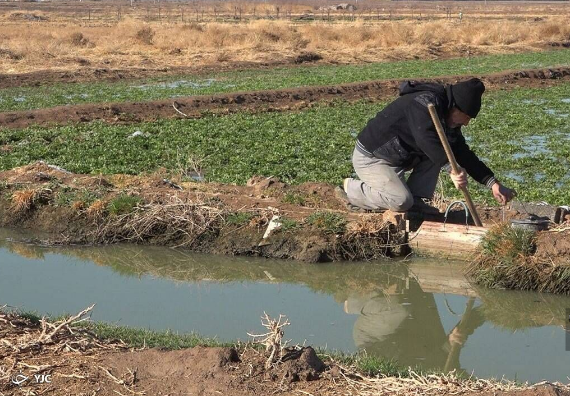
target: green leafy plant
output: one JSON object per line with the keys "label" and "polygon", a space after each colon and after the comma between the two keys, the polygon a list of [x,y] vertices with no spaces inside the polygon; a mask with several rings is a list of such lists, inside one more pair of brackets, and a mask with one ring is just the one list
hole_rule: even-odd
{"label": "green leafy plant", "polygon": [[242,225],[247,223],[252,219],[254,215],[252,213],[248,212],[235,212],[227,215],[225,219],[227,224],[236,225]]}
{"label": "green leafy plant", "polygon": [[343,216],[337,213],[324,211],[318,211],[313,213],[307,217],[306,222],[307,223],[324,231],[330,233],[340,233],[344,232],[346,227],[347,221]]}
{"label": "green leafy plant", "polygon": [[282,200],[283,202],[297,205],[304,206],[306,202],[306,198],[304,194],[297,193],[291,192],[289,192],[284,195]]}
{"label": "green leafy plant", "polygon": [[281,217],[279,220],[281,225],[280,229],[282,232],[286,232],[295,230],[299,227],[299,223],[296,221],[292,219],[285,217]]}
{"label": "green leafy plant", "polygon": [[126,214],[131,212],[139,205],[143,202],[142,198],[138,196],[132,195],[128,195],[123,193],[111,200],[108,205],[107,209],[110,214],[115,215],[119,215]]}

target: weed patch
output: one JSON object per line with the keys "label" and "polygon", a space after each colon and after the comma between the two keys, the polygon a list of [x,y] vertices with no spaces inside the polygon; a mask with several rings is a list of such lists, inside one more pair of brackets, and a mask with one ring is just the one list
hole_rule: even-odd
{"label": "weed patch", "polygon": [[291,192],[287,192],[283,197],[283,202],[296,205],[303,206],[304,206],[306,202],[306,198],[304,194],[297,193]]}
{"label": "weed patch", "polygon": [[252,213],[248,212],[234,212],[236,213],[231,213],[226,216],[226,223],[232,225],[243,225],[249,223],[254,216]]}
{"label": "weed patch", "polygon": [[469,277],[476,283],[488,288],[502,289],[529,290],[561,294],[570,294],[570,262],[563,265],[556,264],[547,258],[534,256],[536,248],[536,238],[534,233],[527,230],[513,229],[507,224],[502,224],[490,230],[483,240],[481,246],[482,251],[478,258],[471,263],[467,272]]}
{"label": "weed patch", "polygon": [[347,220],[341,215],[337,213],[331,212],[321,211],[317,211],[308,216],[306,220],[306,223],[318,228],[328,233],[333,233],[338,234],[343,233],[346,229]]}
{"label": "weed patch", "polygon": [[280,230],[283,232],[293,231],[297,229],[300,226],[298,222],[292,219],[290,219],[286,217],[280,217],[279,221],[281,225]]}
{"label": "weed patch", "polygon": [[121,194],[109,202],[107,209],[110,214],[115,215],[120,215],[127,214],[131,212],[139,205],[143,202],[141,197],[137,196],[129,195],[125,194]]}

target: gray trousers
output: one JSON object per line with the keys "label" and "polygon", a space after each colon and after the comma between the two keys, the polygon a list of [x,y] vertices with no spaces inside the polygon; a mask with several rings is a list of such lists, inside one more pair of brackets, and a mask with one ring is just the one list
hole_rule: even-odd
{"label": "gray trousers", "polygon": [[427,159],[414,166],[411,174],[406,181],[404,176],[406,169],[399,167],[393,166],[387,161],[373,157],[368,157],[355,148],[352,158],[354,169],[360,180],[349,178],[346,192],[350,203],[361,208],[370,210],[385,209],[396,211],[405,211],[411,208],[414,203],[414,197],[427,198],[432,199],[441,169],[428,159]]}

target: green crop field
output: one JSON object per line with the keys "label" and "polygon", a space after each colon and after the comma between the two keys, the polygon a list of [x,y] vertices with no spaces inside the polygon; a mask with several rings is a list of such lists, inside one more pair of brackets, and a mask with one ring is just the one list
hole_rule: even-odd
{"label": "green crop field", "polygon": [[415,78],[427,78],[448,75],[463,75],[492,73],[507,70],[517,70],[570,65],[570,50],[557,50],[547,52],[494,55],[442,60],[424,60],[354,65],[330,65],[247,70],[210,74],[176,76],[159,79],[149,79],[126,82],[73,83],[49,85],[37,87],[24,87],[4,89],[0,90],[0,111],[24,110],[85,103],[136,101],[145,101],[183,96],[246,91],[325,85],[384,79]]}
{"label": "green crop field", "polygon": [[[338,183],[352,172],[350,160],[355,136],[370,118],[385,105],[360,102],[355,104],[337,103],[331,106],[322,106],[299,112],[250,114],[244,113],[220,116],[210,115],[196,120],[163,120],[158,122],[127,125],[112,125],[96,123],[50,128],[35,127],[22,130],[0,130],[0,169],[6,169],[27,164],[40,159],[74,172],[89,173],[123,173],[136,174],[153,171],[162,166],[174,172],[188,168],[190,162],[202,164],[207,180],[242,184],[253,175],[276,176],[289,183],[312,181]],[[485,94],[482,112],[464,132],[471,145],[506,184],[517,189],[520,198],[526,201],[544,200],[558,204],[570,204],[570,83],[562,83],[554,88],[537,89],[519,88],[507,91],[495,91]],[[476,199],[489,202],[490,194],[479,188],[472,188]],[[455,194],[448,177],[444,176],[446,193]]]}

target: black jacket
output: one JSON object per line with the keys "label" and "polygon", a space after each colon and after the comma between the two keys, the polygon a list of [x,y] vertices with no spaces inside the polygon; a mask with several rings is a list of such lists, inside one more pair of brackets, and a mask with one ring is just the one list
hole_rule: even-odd
{"label": "black jacket", "polygon": [[486,184],[494,178],[494,174],[473,152],[466,143],[460,128],[448,128],[445,122],[447,114],[454,104],[451,87],[438,84],[408,82],[400,84],[400,97],[387,106],[368,122],[366,126],[358,136],[357,148],[364,154],[387,160],[394,166],[410,167],[420,159],[427,156],[432,162],[441,167],[448,163],[446,155],[427,108],[428,103],[433,103],[436,109],[458,163],[462,166],[473,179],[482,184]]}

